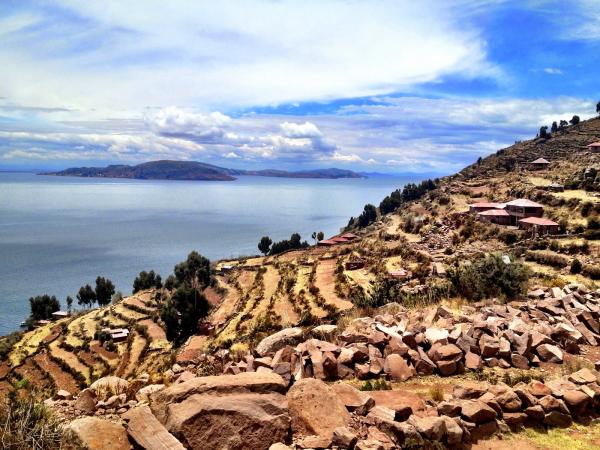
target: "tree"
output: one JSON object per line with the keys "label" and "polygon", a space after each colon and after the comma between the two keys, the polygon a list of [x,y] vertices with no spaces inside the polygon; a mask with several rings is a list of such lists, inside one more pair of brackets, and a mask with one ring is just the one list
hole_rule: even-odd
{"label": "tree", "polygon": [[110,304],[112,295],[115,293],[115,287],[113,283],[109,279],[102,277],[98,276],[96,280],[96,285],[95,292],[96,300],[100,306],[104,306]]}
{"label": "tree", "polygon": [[358,218],[358,223],[359,227],[363,228],[376,221],[377,217],[377,211],[375,206],[371,204],[366,204],[363,211]]}
{"label": "tree", "polygon": [[596,111],[600,116],[600,101],[599,101],[596,106]]}
{"label": "tree", "polygon": [[542,126],[541,128],[540,126],[539,137],[539,138],[546,139],[549,137],[548,130],[547,132],[548,128],[547,126]]}
{"label": "tree", "polygon": [[317,234],[317,241],[320,241],[324,239],[324,233],[323,231],[319,231]]}
{"label": "tree", "polygon": [[77,296],[76,296],[78,300],[78,304],[85,306],[89,308],[92,304],[96,302],[96,295],[94,291],[90,285],[86,283],[86,285],[81,287],[78,292]]}
{"label": "tree", "polygon": [[580,117],[578,115],[574,115],[570,121],[569,121],[572,125],[576,125],[580,123]]}
{"label": "tree", "polygon": [[73,302],[73,298],[71,296],[67,296],[66,298],[66,302],[67,306],[69,312],[71,312],[71,310]]}
{"label": "tree", "polygon": [[272,242],[271,238],[267,236],[263,236],[259,242],[258,247],[259,251],[265,255],[269,253]]}
{"label": "tree", "polygon": [[161,310],[161,318],[165,324],[168,339],[180,344],[197,331],[198,321],[208,315],[210,305],[204,296],[185,284],[177,288],[177,289]]}
{"label": "tree", "polygon": [[46,320],[52,318],[52,313],[60,309],[60,304],[55,296],[50,296],[45,294],[40,296],[32,297],[29,300],[31,312],[31,318],[35,320]]}
{"label": "tree", "polygon": [[556,121],[554,121],[551,126],[551,133],[556,133],[558,130],[558,125]]}
{"label": "tree", "polygon": [[315,245],[316,245],[318,241],[317,240],[317,233],[316,231],[312,233],[311,238],[315,241]]}
{"label": "tree", "polygon": [[148,272],[142,270],[135,279],[133,283],[133,293],[143,290],[154,288],[158,289],[162,288],[162,280],[160,275],[152,270]]}
{"label": "tree", "polygon": [[567,121],[565,120],[560,120],[559,126],[559,130],[561,130],[565,129],[569,125]]}
{"label": "tree", "polygon": [[180,263],[175,266],[174,271],[177,287],[182,284],[186,284],[191,287],[197,290],[210,284],[211,278],[210,261],[195,251],[191,251],[185,262]]}

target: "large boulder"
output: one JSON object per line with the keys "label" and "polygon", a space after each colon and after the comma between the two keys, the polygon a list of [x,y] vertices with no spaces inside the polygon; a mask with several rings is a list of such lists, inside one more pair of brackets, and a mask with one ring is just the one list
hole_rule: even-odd
{"label": "large boulder", "polygon": [[385,360],[384,367],[385,373],[389,376],[391,380],[398,381],[405,381],[409,379],[415,375],[415,371],[413,367],[408,365],[402,356],[395,354],[389,354]]}
{"label": "large boulder", "polygon": [[282,330],[263,339],[257,346],[255,350],[260,356],[264,356],[268,354],[273,353],[287,345],[296,345],[303,336],[303,329],[296,327],[292,328],[287,328]]}
{"label": "large boulder", "polygon": [[73,421],[67,426],[67,430],[88,450],[129,450],[130,446],[125,428],[119,424],[95,417],[83,417]]}
{"label": "large boulder", "polygon": [[122,416],[127,422],[127,429],[128,433],[138,446],[145,450],[185,450],[185,447],[171,434],[164,427],[155,417],[148,406],[145,405],[131,409]]}
{"label": "large boulder", "polygon": [[114,376],[107,376],[99,379],[92,383],[88,388],[95,394],[97,399],[105,401],[106,400],[114,395],[118,395],[127,393],[129,387],[129,383],[127,380]]}
{"label": "large boulder", "polygon": [[287,396],[293,434],[297,436],[304,436],[317,435],[332,438],[335,428],[347,426],[350,416],[343,402],[336,394],[334,390],[319,380],[308,378],[299,381],[288,391]]}
{"label": "large boulder", "polygon": [[332,385],[331,388],[350,412],[355,412],[360,415],[366,415],[371,408],[376,405],[373,398],[365,392],[361,391],[346,383],[339,382]]}
{"label": "large boulder", "polygon": [[211,376],[195,378],[180,384],[175,384],[152,394],[150,398],[152,411],[161,423],[188,448],[209,450],[255,448],[267,448],[274,443],[287,441],[290,423],[286,397],[282,394],[285,390],[285,383],[281,376],[271,372],[247,372],[236,375]]}

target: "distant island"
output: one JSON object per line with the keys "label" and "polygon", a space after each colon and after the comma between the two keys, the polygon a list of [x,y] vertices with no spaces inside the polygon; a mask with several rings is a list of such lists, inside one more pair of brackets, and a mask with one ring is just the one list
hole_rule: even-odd
{"label": "distant island", "polygon": [[298,171],[288,171],[272,169],[258,170],[251,170],[231,169],[194,161],[159,160],[140,164],[132,166],[128,165],[110,165],[106,167],[87,167],[69,168],[61,171],[40,173],[40,175],[68,176],[105,178],[120,178],[158,180],[188,180],[211,181],[233,181],[238,176],[256,176],[269,177],[292,178],[332,179],[347,178],[365,178],[364,175],[348,170],[333,168]]}

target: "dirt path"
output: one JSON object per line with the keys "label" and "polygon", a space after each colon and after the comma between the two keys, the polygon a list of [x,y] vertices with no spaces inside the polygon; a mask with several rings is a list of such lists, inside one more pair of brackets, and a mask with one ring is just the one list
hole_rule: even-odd
{"label": "dirt path", "polygon": [[337,309],[342,311],[350,309],[354,306],[350,301],[340,298],[335,291],[335,270],[337,261],[334,259],[325,260],[319,261],[317,267],[315,283],[326,302],[334,305]]}

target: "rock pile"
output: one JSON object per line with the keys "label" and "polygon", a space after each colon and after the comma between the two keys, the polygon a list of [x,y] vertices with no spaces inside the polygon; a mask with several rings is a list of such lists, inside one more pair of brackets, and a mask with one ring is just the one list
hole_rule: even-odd
{"label": "rock pile", "polygon": [[74,420],[68,427],[88,448],[127,449],[130,441],[137,448],[149,450],[216,449],[321,449],[390,450],[409,446],[430,448],[468,448],[469,444],[493,435],[498,431],[519,429],[524,426],[567,427],[574,421],[596,417],[600,410],[600,373],[590,369],[582,370],[545,383],[535,381],[514,385],[461,382],[440,402],[413,399],[403,391],[362,392],[342,381],[329,385],[315,378],[298,380],[286,393],[286,383],[279,375],[272,373],[247,373],[193,378],[187,381],[161,388],[149,395],[149,403],[144,400],[112,420],[90,416]]}
{"label": "rock pile", "polygon": [[[293,347],[285,344],[291,334],[298,339],[298,329],[283,330],[259,343],[260,353],[250,354],[238,361],[229,361],[225,366],[225,373],[234,374],[245,372],[274,372],[282,376],[286,382],[308,378],[326,380],[378,378],[384,376],[391,380],[404,381],[416,375],[437,374],[447,376],[488,367],[528,369],[537,366],[542,362],[563,363],[564,353],[579,354],[581,345],[597,345],[600,340],[600,292],[589,292],[583,286],[570,285],[562,289],[538,289],[529,293],[530,300],[504,304],[492,302],[466,306],[456,312],[444,306],[432,308],[428,311],[409,311],[399,305],[386,305],[376,317],[356,319],[332,342],[311,338]],[[279,348],[273,352],[263,351],[268,348]]]}

